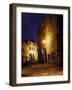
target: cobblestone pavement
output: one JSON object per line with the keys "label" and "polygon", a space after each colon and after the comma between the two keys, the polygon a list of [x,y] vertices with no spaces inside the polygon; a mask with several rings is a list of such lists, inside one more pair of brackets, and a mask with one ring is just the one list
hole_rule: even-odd
{"label": "cobblestone pavement", "polygon": [[63,70],[59,68],[56,64],[39,64],[37,65],[31,65],[27,66],[22,69],[22,76],[48,76],[59,75],[63,75]]}

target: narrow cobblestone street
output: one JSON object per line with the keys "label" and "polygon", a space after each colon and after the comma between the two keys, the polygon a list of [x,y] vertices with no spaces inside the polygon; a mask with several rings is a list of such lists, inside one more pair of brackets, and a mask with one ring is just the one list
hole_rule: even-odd
{"label": "narrow cobblestone street", "polygon": [[27,66],[22,69],[22,76],[46,76],[59,75],[63,75],[63,70],[59,68],[56,64],[39,64],[37,65],[31,65]]}

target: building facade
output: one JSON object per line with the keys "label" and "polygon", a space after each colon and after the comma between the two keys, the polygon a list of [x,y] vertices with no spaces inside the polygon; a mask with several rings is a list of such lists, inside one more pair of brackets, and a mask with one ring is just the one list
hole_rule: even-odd
{"label": "building facade", "polygon": [[23,41],[22,44],[22,57],[23,63],[37,63],[38,61],[38,48],[37,44],[31,41]]}
{"label": "building facade", "polygon": [[48,18],[47,16],[41,24],[40,29],[38,32],[38,39],[39,37],[38,41],[39,53],[40,51],[39,56],[40,59],[43,52],[44,58],[43,56],[44,63],[59,63],[63,62],[63,56],[62,58],[63,52],[62,53],[63,48],[63,44],[62,39],[63,39],[62,35],[63,31],[62,33],[63,28],[62,24],[61,26],[62,22],[61,19],[62,21],[62,16],[54,15],[48,15]]}

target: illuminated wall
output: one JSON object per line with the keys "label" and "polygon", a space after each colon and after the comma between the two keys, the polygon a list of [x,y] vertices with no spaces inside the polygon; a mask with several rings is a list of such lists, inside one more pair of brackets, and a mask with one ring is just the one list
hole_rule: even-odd
{"label": "illuminated wall", "polygon": [[41,24],[41,26],[39,34],[39,47],[46,48],[47,55],[48,54],[52,53],[50,52],[55,52],[57,48],[56,36],[58,29],[58,25],[57,16],[53,15],[49,15],[49,16],[45,18],[45,19]]}
{"label": "illuminated wall", "polygon": [[37,44],[31,41],[24,41],[26,42],[22,42],[22,52],[23,62],[29,61],[30,60],[30,56],[32,56],[32,60],[38,61],[38,48]]}
{"label": "illuminated wall", "polygon": [[57,63],[61,65],[63,65],[63,16],[61,15],[47,15],[49,16],[45,17],[44,21],[41,23],[40,30],[38,32],[38,38],[39,38],[38,42],[38,46],[39,48],[43,48],[46,49],[46,53],[47,63]]}

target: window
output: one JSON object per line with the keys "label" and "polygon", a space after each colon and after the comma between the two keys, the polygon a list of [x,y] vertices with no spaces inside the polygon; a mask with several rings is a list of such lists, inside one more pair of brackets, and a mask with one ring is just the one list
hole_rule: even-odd
{"label": "window", "polygon": [[31,50],[31,47],[28,48]]}

